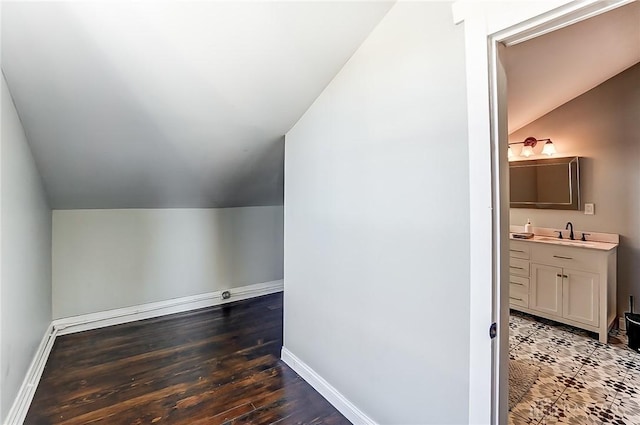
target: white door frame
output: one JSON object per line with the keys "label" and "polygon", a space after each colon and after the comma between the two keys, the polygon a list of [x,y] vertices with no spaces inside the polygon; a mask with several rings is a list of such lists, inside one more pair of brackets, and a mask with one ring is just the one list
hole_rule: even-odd
{"label": "white door frame", "polygon": [[[507,165],[506,96],[506,83],[500,64],[500,46],[516,44],[586,19],[632,2],[634,0],[613,0],[609,1],[587,0],[570,1],[566,0],[490,2],[475,2],[471,0],[460,0],[453,4],[453,17],[455,25],[464,21],[467,95],[470,195],[470,348],[469,371],[469,424],[503,425],[507,423],[507,399],[508,317],[508,294],[500,288],[508,288],[508,278],[504,260],[509,260],[506,246],[509,218],[507,201],[501,190],[501,185]],[[489,339],[489,325],[494,322],[499,324],[497,339]]]}

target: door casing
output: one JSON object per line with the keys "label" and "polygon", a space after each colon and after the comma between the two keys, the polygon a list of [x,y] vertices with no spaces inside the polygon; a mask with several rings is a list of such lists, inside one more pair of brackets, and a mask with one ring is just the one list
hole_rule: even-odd
{"label": "door casing", "polygon": [[[509,212],[508,208],[507,153],[506,77],[502,59],[505,46],[517,44],[625,5],[634,0],[613,0],[605,2],[596,0],[529,2],[478,2],[459,0],[452,5],[454,24],[464,22],[467,94],[470,197],[470,325],[469,392],[469,424],[507,425],[508,405],[508,246]],[[498,324],[498,336],[491,340],[488,330],[492,322]]]}

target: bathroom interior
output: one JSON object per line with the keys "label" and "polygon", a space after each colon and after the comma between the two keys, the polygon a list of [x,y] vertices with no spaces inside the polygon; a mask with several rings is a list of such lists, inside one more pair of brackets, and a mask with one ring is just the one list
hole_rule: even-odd
{"label": "bathroom interior", "polygon": [[509,424],[545,423],[640,423],[640,357],[625,336],[625,313],[631,310],[630,296],[640,299],[640,86],[640,3],[634,2],[598,16],[507,48],[506,63],[508,98],[510,209],[509,276],[510,335],[509,340]]}

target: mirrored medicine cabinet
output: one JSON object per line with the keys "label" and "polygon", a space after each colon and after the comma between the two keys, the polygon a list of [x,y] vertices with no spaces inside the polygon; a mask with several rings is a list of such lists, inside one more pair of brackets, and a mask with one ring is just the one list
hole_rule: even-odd
{"label": "mirrored medicine cabinet", "polygon": [[580,198],[580,157],[567,157],[565,158],[556,158],[514,161],[509,163],[510,193],[510,208],[531,208],[569,210],[577,210],[581,209]]}

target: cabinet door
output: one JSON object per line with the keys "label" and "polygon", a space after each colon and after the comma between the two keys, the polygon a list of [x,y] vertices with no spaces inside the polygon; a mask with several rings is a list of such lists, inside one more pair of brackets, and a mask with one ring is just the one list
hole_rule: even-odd
{"label": "cabinet door", "polygon": [[531,263],[531,270],[529,308],[535,310],[560,317],[562,316],[562,298],[563,286],[562,269],[558,267],[549,266]]}
{"label": "cabinet door", "polygon": [[563,317],[582,323],[595,326],[599,326],[599,274],[569,269],[563,269],[564,278],[563,283]]}

